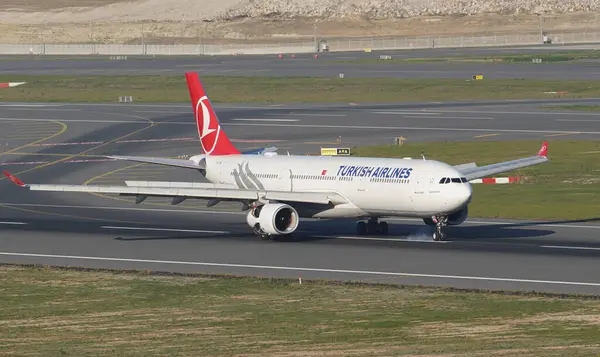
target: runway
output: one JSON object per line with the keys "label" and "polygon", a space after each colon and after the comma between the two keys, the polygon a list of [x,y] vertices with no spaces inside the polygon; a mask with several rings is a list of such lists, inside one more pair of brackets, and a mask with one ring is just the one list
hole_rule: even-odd
{"label": "runway", "polygon": [[[205,201],[187,201],[171,207],[168,200],[149,199],[139,206],[121,197],[33,192],[19,189],[3,178],[0,185],[0,263],[33,263],[191,272],[223,273],[371,281],[458,287],[600,294],[600,279],[595,270],[600,253],[599,224],[588,222],[520,222],[472,218],[466,225],[448,229],[449,241],[441,243],[430,242],[425,224],[417,220],[389,219],[391,235],[384,237],[355,237],[353,221],[302,221],[297,235],[286,241],[264,242],[250,233],[238,204],[225,204],[206,209]],[[258,106],[222,105],[216,107],[223,127],[238,147],[245,149],[274,145],[295,154],[315,152],[322,146],[340,146],[336,141],[341,136],[341,146],[392,143],[394,137],[402,135],[410,141],[508,140],[519,139],[556,140],[597,139],[600,134],[600,113],[566,112],[539,109],[549,100],[446,103],[412,103],[369,105],[298,105]],[[110,161],[98,161],[97,155],[116,154],[170,156],[198,153],[200,149],[190,107],[183,105],[21,104],[4,102],[0,107],[1,140],[0,165],[26,182],[37,183],[65,183],[122,184],[124,179],[169,180],[201,180],[197,174],[184,170]],[[597,100],[560,100],[565,103],[597,103]]]}
{"label": "runway", "polygon": [[520,78],[554,80],[587,80],[600,79],[600,62],[588,61],[573,63],[534,64],[529,63],[515,64],[485,63],[481,62],[461,63],[418,62],[408,63],[384,61],[359,62],[366,59],[379,59],[379,55],[390,55],[394,59],[434,58],[464,56],[480,56],[545,53],[552,51],[564,52],[581,48],[594,48],[594,46],[570,46],[548,45],[521,47],[442,49],[427,49],[365,52],[327,53],[320,53],[318,59],[313,58],[313,54],[297,54],[293,59],[289,54],[280,59],[276,55],[204,56],[153,57],[128,56],[128,60],[110,60],[108,56],[78,56],[73,58],[52,56],[29,59],[20,57],[18,61],[8,56],[0,57],[0,75],[166,75],[180,75],[187,71],[195,71],[203,75],[240,76],[301,76],[338,77],[341,72],[346,77],[426,78],[437,78],[468,79],[477,74],[484,74],[485,78]]}

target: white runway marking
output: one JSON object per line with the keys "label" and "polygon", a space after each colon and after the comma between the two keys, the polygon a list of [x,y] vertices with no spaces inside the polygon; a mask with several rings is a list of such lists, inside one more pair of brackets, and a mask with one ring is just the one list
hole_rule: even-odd
{"label": "white runway marking", "polygon": [[178,232],[199,233],[203,233],[226,234],[231,232],[226,231],[222,231],[200,230],[179,229],[159,228],[154,228],[134,227],[130,227],[110,226],[101,226],[102,229],[113,229],[128,230],[151,231],[159,231]]}
{"label": "white runway marking", "polygon": [[270,122],[268,121],[277,122],[296,122],[300,120],[298,119],[290,119],[272,118],[237,118],[231,120],[238,121],[265,121]]}
{"label": "white runway marking", "polygon": [[600,116],[600,113],[578,112],[559,112],[552,110],[541,110],[536,112],[534,111],[491,111],[487,110],[483,111],[471,110],[463,110],[441,109],[437,109],[435,110],[440,112],[455,113],[463,113],[486,114],[512,114],[535,115],[540,115],[544,116],[551,115],[570,116],[574,115],[587,116]]}
{"label": "white runway marking", "polygon": [[418,111],[420,112],[412,111],[374,111],[370,113],[376,114],[393,115],[439,115],[442,113],[432,112],[426,112]]}
{"label": "white runway marking", "polygon": [[25,225],[28,223],[22,222],[18,222],[4,221],[0,221],[0,224],[9,225]]}
{"label": "white runway marking", "polygon": [[600,251],[600,247],[592,247],[572,246],[553,246],[549,245],[547,246],[540,246],[543,248],[558,249],[577,250],[589,250]]}
{"label": "white runway marking", "polygon": [[404,116],[404,118],[417,119],[443,119],[464,120],[495,120],[495,118],[487,117],[458,117],[438,116],[439,117],[433,116],[416,116],[406,115],[408,116]]}
{"label": "white runway marking", "polygon": [[76,256],[49,254],[19,253],[13,252],[0,252],[0,255],[19,257],[30,257],[60,259],[86,260],[107,261],[138,263],[163,264],[182,265],[223,267],[236,268],[259,269],[290,271],[306,271],[311,272],[334,273],[356,274],[365,275],[375,275],[422,278],[462,280],[487,281],[522,283],[587,286],[600,287],[600,283],[590,282],[564,281],[543,280],[496,277],[470,276],[452,275],[430,274],[395,272],[370,271],[366,270],[352,270],[302,267],[294,267],[262,265],[224,263],[195,262],[189,261],[156,260],[148,259],[139,259],[108,257]]}
{"label": "white runway marking", "polygon": [[[102,210],[133,211],[150,212],[173,213],[206,214],[237,215],[246,215],[246,213],[241,211],[214,211],[208,210],[176,209],[141,208],[98,206],[66,205],[36,204],[30,204],[10,203],[0,202],[0,206],[29,207],[63,208],[70,209],[85,209]],[[469,220],[463,223],[466,225],[504,225],[510,227],[543,227],[566,228],[600,229],[600,225],[586,225],[564,224],[542,223],[522,221],[524,222],[496,221]],[[418,223],[423,224],[422,219],[418,219],[395,217],[385,218],[386,221],[400,221]]]}
{"label": "white runway marking", "polygon": [[328,114],[322,113],[287,113],[289,114],[284,114],[282,115],[299,116],[318,117],[328,116],[331,117],[344,117],[348,115],[344,114],[332,114],[326,113]]}
{"label": "white runway marking", "polygon": [[429,243],[452,243],[449,241],[433,241],[432,239],[428,240],[414,240],[406,238],[393,238],[371,237],[345,236],[330,236],[320,235],[313,237],[320,238],[336,239],[349,240],[356,240],[377,241],[381,241],[402,242],[406,242]]}

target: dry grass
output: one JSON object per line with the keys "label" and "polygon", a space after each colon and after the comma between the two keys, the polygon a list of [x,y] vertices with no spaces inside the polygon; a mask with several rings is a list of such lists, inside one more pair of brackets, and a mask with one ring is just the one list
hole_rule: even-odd
{"label": "dry grass", "polygon": [[550,356],[561,355],[592,356],[599,348],[600,302],[595,300],[448,292],[432,289],[337,285],[318,283],[298,283],[252,279],[202,279],[174,277],[153,278],[143,274],[75,271],[61,269],[1,267],[0,305],[0,355],[89,356],[207,355],[214,356],[437,356],[499,356],[520,355]]}

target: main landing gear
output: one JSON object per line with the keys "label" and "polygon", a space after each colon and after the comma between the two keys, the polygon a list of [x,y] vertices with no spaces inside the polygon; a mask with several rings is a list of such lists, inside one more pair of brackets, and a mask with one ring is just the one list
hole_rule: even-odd
{"label": "main landing gear", "polygon": [[433,240],[436,241],[444,241],[445,239],[445,235],[443,231],[444,228],[447,224],[448,220],[448,216],[434,216],[433,215],[432,220],[435,225],[436,230],[433,234]]}
{"label": "main landing gear", "polygon": [[386,235],[388,232],[388,226],[387,222],[383,221],[379,222],[377,217],[372,217],[366,222],[362,221],[358,222],[356,227],[358,235],[373,234],[377,234]]}

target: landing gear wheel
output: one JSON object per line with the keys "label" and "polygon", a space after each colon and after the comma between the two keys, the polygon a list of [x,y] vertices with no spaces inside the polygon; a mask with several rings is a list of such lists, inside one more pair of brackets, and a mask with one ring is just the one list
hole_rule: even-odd
{"label": "landing gear wheel", "polygon": [[358,235],[365,235],[367,231],[367,227],[366,223],[361,221],[362,222],[357,222],[356,229]]}
{"label": "landing gear wheel", "polygon": [[367,230],[368,234],[377,234],[378,232],[378,223],[375,221],[369,220],[367,223]]}
{"label": "landing gear wheel", "polygon": [[443,230],[447,223],[447,216],[435,216],[437,217],[432,217],[434,223],[435,222],[436,227],[436,231],[433,234],[433,240],[436,241],[443,241],[445,240],[445,236]]}
{"label": "landing gear wheel", "polygon": [[270,240],[272,239],[272,235],[268,234],[261,234],[260,236],[262,240]]}

